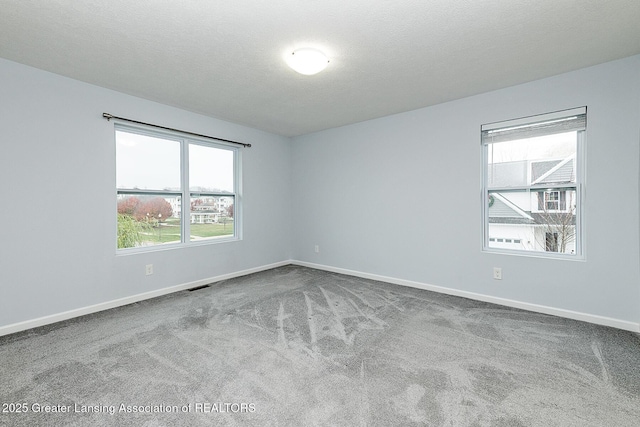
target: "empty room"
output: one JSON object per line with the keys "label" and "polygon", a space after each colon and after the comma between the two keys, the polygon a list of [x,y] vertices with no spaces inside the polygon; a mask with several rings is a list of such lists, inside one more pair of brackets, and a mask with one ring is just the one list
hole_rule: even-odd
{"label": "empty room", "polygon": [[35,1],[0,0],[0,225],[0,426],[640,426],[640,1],[561,0],[297,1]]}

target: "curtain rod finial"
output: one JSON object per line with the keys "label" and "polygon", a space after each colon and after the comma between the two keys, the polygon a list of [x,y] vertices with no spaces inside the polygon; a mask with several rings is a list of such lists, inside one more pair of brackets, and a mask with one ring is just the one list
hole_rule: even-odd
{"label": "curtain rod finial", "polygon": [[113,119],[113,115],[112,115],[108,113],[103,113],[103,118],[105,118],[109,121],[112,117]]}

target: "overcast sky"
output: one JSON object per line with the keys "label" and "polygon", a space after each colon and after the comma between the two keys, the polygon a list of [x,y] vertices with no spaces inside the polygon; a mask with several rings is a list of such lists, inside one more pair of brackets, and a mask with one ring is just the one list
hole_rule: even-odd
{"label": "overcast sky", "polygon": [[[126,132],[118,130],[116,135],[117,188],[131,188],[161,190],[167,189],[180,190],[180,143],[174,140],[158,138]],[[200,145],[189,144],[189,183],[191,189],[203,188],[233,192],[233,151]]]}
{"label": "overcast sky", "polygon": [[488,163],[498,163],[525,160],[564,159],[576,153],[577,143],[576,132],[568,132],[566,133],[556,134],[532,138],[498,143],[488,144]]}

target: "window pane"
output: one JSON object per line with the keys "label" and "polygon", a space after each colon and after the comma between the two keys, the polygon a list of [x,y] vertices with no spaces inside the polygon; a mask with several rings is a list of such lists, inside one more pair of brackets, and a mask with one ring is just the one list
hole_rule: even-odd
{"label": "window pane", "polygon": [[[570,254],[575,253],[576,247],[576,190],[568,190],[564,192],[545,192],[523,190],[519,191],[488,191],[488,242],[489,248],[514,249],[542,252],[558,252]],[[538,201],[543,193],[548,203],[553,203],[553,209],[546,209],[544,203],[541,209]],[[566,206],[562,209],[558,209],[558,198],[562,199],[562,193],[566,193]],[[509,244],[506,239],[499,238],[502,236],[511,236],[513,242]],[[516,247],[513,243],[519,243]]]}
{"label": "window pane", "polygon": [[234,193],[234,151],[229,149],[223,149],[200,145],[189,144],[189,186],[190,191],[209,192],[219,192]]}
{"label": "window pane", "polygon": [[190,210],[190,240],[193,241],[234,235],[234,196],[202,196],[196,197],[192,196]]}
{"label": "window pane", "polygon": [[182,138],[169,134],[138,130],[116,124],[115,134],[116,156],[117,221],[118,225],[117,244],[118,249],[151,247],[171,243],[186,244],[203,240],[211,240],[236,237],[235,204],[237,200],[236,164],[239,159],[237,149],[223,144],[208,143]]}
{"label": "window pane", "polygon": [[169,190],[180,190],[181,185],[180,172],[180,142],[176,141],[116,130],[116,186],[120,189]]}
{"label": "window pane", "polygon": [[507,188],[552,183],[575,183],[576,178],[575,169],[575,161],[577,146],[577,131],[539,137],[487,144],[487,158],[488,186],[493,187]]}
{"label": "window pane", "polygon": [[118,223],[118,249],[126,248],[151,246],[181,241],[180,196],[159,196],[155,195],[141,196],[118,195],[117,203]]}

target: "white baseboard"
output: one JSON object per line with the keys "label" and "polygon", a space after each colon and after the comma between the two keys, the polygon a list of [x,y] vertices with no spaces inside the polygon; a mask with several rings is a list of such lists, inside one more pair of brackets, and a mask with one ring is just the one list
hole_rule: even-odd
{"label": "white baseboard", "polygon": [[0,336],[6,335],[109,309],[118,307],[168,294],[229,279],[263,271],[291,264],[358,277],[436,292],[520,309],[572,319],[634,332],[640,332],[640,324],[607,317],[572,311],[496,297],[465,291],[396,278],[296,260],[288,260],[271,264],[182,284],[118,299],[85,307],[4,326],[0,326]]}
{"label": "white baseboard", "polygon": [[263,271],[286,265],[292,264],[290,260],[271,264],[213,277],[147,292],[76,309],[4,326],[0,326],[0,336],[11,334],[29,329],[46,325],[97,312],[130,304],[164,295],[197,287],[229,279]]}
{"label": "white baseboard", "polygon": [[638,333],[640,330],[640,324],[632,322],[596,315],[523,302],[460,290],[401,279],[362,272],[301,261],[292,260],[291,264],[327,271],[384,282],[426,290],[501,305],[525,310],[540,313],[552,315],[620,329]]}

